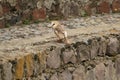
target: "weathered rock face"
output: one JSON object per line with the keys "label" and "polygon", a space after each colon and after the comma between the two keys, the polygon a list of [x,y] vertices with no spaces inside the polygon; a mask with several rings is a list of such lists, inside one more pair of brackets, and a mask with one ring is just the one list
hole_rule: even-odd
{"label": "weathered rock face", "polygon": [[119,44],[119,40],[118,42],[117,38],[111,38],[108,40],[110,40],[107,47],[108,50],[107,51],[108,55],[115,55],[117,51],[118,53],[119,51],[120,45]]}
{"label": "weathered rock face", "polygon": [[120,1],[118,0],[114,0],[112,3],[112,11],[115,12],[120,12]]}
{"label": "weathered rock face", "polygon": [[0,61],[0,80],[20,80],[24,79],[39,80],[120,80],[120,49],[119,51],[120,45],[120,33],[113,35],[108,35],[99,37],[97,36],[87,39],[87,41],[85,41],[75,42],[74,44],[63,46],[59,46],[61,45],[46,47],[48,48],[44,50],[40,52],[41,51],[37,51],[33,53],[30,53],[26,55],[22,55],[13,59],[5,59],[2,57]]}
{"label": "weathered rock face", "polygon": [[44,20],[48,18],[51,19],[56,19],[65,18],[65,19],[72,16],[81,16],[94,15],[98,13],[102,14],[107,13],[116,12],[120,12],[120,1],[118,0],[106,0],[108,1],[102,0],[0,0],[0,28],[3,28],[6,24],[6,26],[13,25],[21,21],[25,22],[27,21],[25,20],[30,21]]}
{"label": "weathered rock face", "polygon": [[73,72],[73,80],[85,80],[86,76],[85,75],[85,67],[81,66],[83,65],[78,65],[80,66],[74,70],[76,71]]}
{"label": "weathered rock face", "polygon": [[106,1],[101,1],[98,6],[98,8],[97,8],[99,13],[110,13],[110,3]]}
{"label": "weathered rock face", "polygon": [[52,53],[48,55],[47,62],[47,66],[51,68],[59,68],[60,66],[60,62],[61,64],[60,59],[60,50],[58,49],[56,49],[48,53]]}

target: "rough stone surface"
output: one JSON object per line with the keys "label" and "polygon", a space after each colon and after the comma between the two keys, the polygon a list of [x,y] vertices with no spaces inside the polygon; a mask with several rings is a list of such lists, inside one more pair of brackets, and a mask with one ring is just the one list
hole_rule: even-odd
{"label": "rough stone surface", "polygon": [[4,16],[3,15],[3,8],[1,4],[0,6],[0,17]]}
{"label": "rough stone surface", "polygon": [[[82,16],[95,15],[98,13],[102,14],[104,13],[108,13],[108,14],[112,12],[120,12],[120,1],[118,0],[106,0],[108,1],[102,0],[71,0],[73,1],[69,0],[36,0],[32,1],[34,0],[27,1],[29,0],[22,1],[24,0],[1,0],[0,3],[0,18],[4,17],[4,24],[6,21],[8,27],[8,25],[13,25],[18,24],[21,20],[24,23],[27,19],[28,23],[29,21],[33,22],[37,20],[37,21],[42,20],[42,21],[47,19],[58,19],[62,18],[67,19],[70,17]],[[9,20],[13,19],[12,17],[13,15],[17,15],[19,18],[19,20],[16,20],[16,18],[14,22],[12,22],[12,23],[7,20],[6,19],[5,17],[8,17],[9,15]],[[3,24],[5,25],[3,27],[7,25]]]}
{"label": "rough stone surface", "polygon": [[77,49],[76,49],[79,59],[79,61],[85,61],[90,59],[90,51],[88,45],[84,43],[78,43],[80,42],[76,43]]}
{"label": "rough stone surface", "polygon": [[112,11],[115,12],[120,12],[120,1],[118,0],[113,0],[112,5]]}
{"label": "rough stone surface", "polygon": [[97,39],[92,39],[94,40],[89,40],[90,44],[90,55],[91,59],[93,59],[97,56],[96,52],[97,54],[99,50],[99,43]]}
{"label": "rough stone surface", "polygon": [[4,80],[12,80],[13,79],[12,68],[12,64],[10,63],[6,63],[4,64],[3,65],[3,77],[2,75],[3,79]]}
{"label": "rough stone surface", "polygon": [[95,80],[95,74],[93,70],[88,70],[86,73],[86,80]]}
{"label": "rough stone surface", "polygon": [[108,55],[113,55],[117,54],[118,51],[119,53],[119,47],[120,49],[119,44],[119,42],[117,38],[112,38],[108,39],[110,40],[108,44],[107,49],[108,49],[107,52]]}
{"label": "rough stone surface", "polygon": [[47,59],[47,63],[48,67],[53,68],[59,68],[60,66],[60,62],[61,64],[60,59],[60,49],[59,48],[54,50],[53,48],[53,51],[50,51]]}
{"label": "rough stone surface", "polygon": [[[94,55],[94,60],[91,58],[88,59],[90,60],[86,60],[87,58],[91,56],[86,57],[82,54],[85,53],[84,55],[88,55],[89,51],[90,50],[86,50],[90,48],[90,49],[92,48],[87,46],[98,46],[96,45],[90,44],[86,44],[82,42],[78,42],[74,44],[75,51],[78,51],[80,48],[80,53],[76,52],[77,54],[77,56],[75,56],[75,54],[72,48],[64,47],[63,47],[61,48],[57,46],[52,46],[46,50],[46,54],[45,52],[38,52],[34,55],[28,54],[30,55],[26,55],[22,58],[15,60],[11,61],[11,63],[6,63],[0,68],[1,72],[1,79],[9,80],[16,79],[30,79],[37,80],[35,79],[47,80],[45,79],[52,80],[102,80],[118,80],[120,79],[119,76],[120,75],[119,68],[119,56],[113,57],[115,56],[111,57],[105,58],[106,55],[109,55],[104,53],[107,49],[104,51],[103,47],[102,50],[99,46],[98,50],[100,53],[98,54],[103,54],[104,54],[103,58],[100,57],[96,55],[95,57]],[[103,46],[100,47],[108,46],[107,45],[107,43],[103,44],[100,44],[101,39],[100,41],[95,42],[98,43]],[[116,40],[117,38],[110,39],[116,42],[118,40]],[[89,39],[94,42],[95,39],[93,38]],[[82,59],[77,62],[76,61],[77,58]],[[75,58],[72,59],[70,58],[71,56]],[[97,55],[98,53],[95,48],[96,53]],[[110,38],[105,39],[107,40],[111,38],[111,35]],[[61,64],[62,61],[64,61],[65,62]],[[60,52],[62,51],[62,55]],[[72,64],[70,63],[68,62],[72,62]],[[64,48],[64,51],[63,51],[63,48]],[[116,53],[118,51],[117,49]],[[38,45],[37,43],[36,45]],[[80,57],[77,57],[78,56]]]}
{"label": "rough stone surface", "polygon": [[73,73],[73,80],[86,80],[85,77],[86,79],[85,74],[85,70],[84,66],[80,65]]}
{"label": "rough stone surface", "polygon": [[95,74],[95,78],[98,80],[105,80],[105,67],[103,63],[99,63],[101,64],[97,65],[95,69],[94,68]]}
{"label": "rough stone surface", "polygon": [[[46,27],[51,23],[42,23],[34,24],[23,26],[14,26],[9,28],[3,29],[0,30],[0,80],[119,80],[120,78],[120,59],[120,49],[119,51],[120,43],[120,15],[118,14],[113,14],[115,15],[94,16],[82,18],[75,18],[64,21],[59,21],[66,26],[65,29],[68,33],[68,37],[71,43],[70,45],[67,45],[63,43],[59,43],[55,40],[57,39],[50,28]],[[26,2],[25,0],[24,5]]]}
{"label": "rough stone surface", "polygon": [[2,69],[0,69],[0,75],[1,73],[0,78],[2,80]]}
{"label": "rough stone surface", "polygon": [[20,58],[22,59],[17,60],[17,64],[16,62],[14,66],[15,66],[14,70],[15,69],[14,71],[15,75],[14,73],[15,77],[15,79],[23,79],[24,71],[24,58]]}
{"label": "rough stone surface", "polygon": [[59,80],[72,80],[72,75],[69,71],[65,71],[60,74],[59,75]]}
{"label": "rough stone surface", "polygon": [[26,56],[25,57],[25,62],[26,74],[24,74],[28,77],[32,76],[33,72],[34,65],[33,64],[33,55],[31,54]]}
{"label": "rough stone surface", "polygon": [[99,42],[99,46],[100,44],[99,49],[98,55],[101,56],[105,56],[107,48],[107,41],[103,38],[102,37],[100,41]]}
{"label": "rough stone surface", "polygon": [[53,75],[52,76],[50,79],[51,80],[59,80],[58,77],[57,73]]}
{"label": "rough stone surface", "polygon": [[101,13],[110,13],[110,3],[106,1],[101,2],[98,6],[98,12]]}
{"label": "rough stone surface", "polygon": [[[34,69],[34,74],[32,75],[37,76],[43,72],[46,68],[46,57],[47,57],[45,52],[39,52],[39,53],[35,55],[34,59],[35,59],[34,63],[34,67],[37,67],[35,68]],[[39,71],[39,72],[38,73],[38,71]]]}
{"label": "rough stone surface", "polygon": [[34,9],[32,13],[32,17],[34,17],[31,19],[35,20],[44,19],[46,18],[46,13],[45,8],[40,8],[42,9]]}
{"label": "rough stone surface", "polygon": [[119,66],[120,60],[119,62],[120,58],[117,58],[115,62],[116,73],[117,79],[118,80],[120,79],[120,73],[119,68],[120,70],[120,64]]}
{"label": "rough stone surface", "polygon": [[116,71],[114,67],[115,66],[115,62],[114,64],[113,62],[109,60],[109,61],[106,62],[105,65],[106,66],[105,71],[105,80],[117,80],[116,73]]}
{"label": "rough stone surface", "polygon": [[5,23],[3,19],[4,18],[1,18],[0,23],[0,28],[4,28],[5,27]]}
{"label": "rough stone surface", "polygon": [[62,53],[62,55],[64,63],[70,63],[68,62],[75,63],[76,63],[77,60],[75,55],[77,54],[75,53],[74,49],[70,48],[67,49],[67,47]]}

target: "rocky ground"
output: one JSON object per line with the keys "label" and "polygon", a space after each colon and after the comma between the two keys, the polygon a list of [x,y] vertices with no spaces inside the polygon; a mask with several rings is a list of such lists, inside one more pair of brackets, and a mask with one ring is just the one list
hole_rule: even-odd
{"label": "rocky ground", "polygon": [[[18,26],[14,26],[9,28],[1,29],[0,32],[0,80],[9,80],[18,79],[22,80],[23,78],[28,79],[26,78],[31,78],[31,80],[120,80],[119,76],[120,72],[119,71],[120,67],[119,62],[120,64],[119,50],[120,44],[120,14],[115,14],[111,15],[108,15],[85,17],[76,18],[72,19],[72,18],[65,21],[61,19],[61,24],[62,22],[65,26],[66,31],[67,30],[69,38],[74,48],[65,46],[65,44],[56,42],[56,38],[52,30],[46,26],[50,24],[51,23],[43,23],[26,25]],[[108,57],[110,55],[113,57]],[[116,56],[114,58],[114,55],[118,55]],[[73,53],[78,53],[76,54]]]}
{"label": "rocky ground", "polygon": [[120,11],[120,0],[71,0],[42,0],[44,1],[38,0],[29,0],[31,1],[25,0],[0,0],[0,28],[8,27],[8,26],[12,25],[12,26],[21,22],[26,23],[28,23],[32,21],[35,22],[39,20],[53,19],[60,19],[67,18],[73,16],[71,17],[80,16],[89,16],[99,14],[104,14],[119,13]]}
{"label": "rocky ground", "polygon": [[[15,26],[8,28],[0,29],[0,42],[5,41],[16,39],[22,38],[23,39],[29,38],[37,36],[44,36],[44,34],[48,34],[52,32],[52,30],[48,28],[47,29],[47,25],[51,24],[49,23],[42,22],[38,24],[23,25],[21,26]],[[106,15],[102,16],[100,15],[88,17],[83,17],[72,19],[72,18],[67,20],[67,21],[62,20],[61,22],[67,27],[64,28],[71,29],[75,29],[87,27],[90,28],[88,27],[95,26],[97,29],[100,26],[109,26],[108,28],[112,26],[114,24],[119,23],[120,19],[120,14],[114,14],[112,15]]]}
{"label": "rocky ground", "polygon": [[[56,38],[52,30],[53,29],[51,29],[47,27],[50,23],[42,22],[38,24],[23,25],[19,26],[15,26],[8,28],[0,29],[0,52],[3,52],[5,50],[14,50],[14,49],[18,50],[22,48],[25,46],[35,44],[41,44],[48,43],[54,40],[56,40]],[[86,35],[93,34],[101,32],[105,32],[109,30],[119,30],[120,28],[120,14],[114,14],[112,15],[104,15],[102,16],[100,15],[88,17],[72,18],[65,21],[66,20],[61,20],[61,24],[62,22],[65,26],[66,31],[67,29],[68,35],[69,37],[73,37],[77,35],[85,36]],[[71,38],[71,41],[74,42],[75,40]]]}

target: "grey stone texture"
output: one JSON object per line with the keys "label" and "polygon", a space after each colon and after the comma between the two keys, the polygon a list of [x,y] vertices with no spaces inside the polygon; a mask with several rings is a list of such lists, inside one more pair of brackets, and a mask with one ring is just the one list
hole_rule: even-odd
{"label": "grey stone texture", "polygon": [[57,43],[56,39],[52,33],[52,31],[45,27],[50,23],[44,23],[28,25],[24,27],[17,27],[2,29],[0,31],[0,80],[54,80],[120,80],[120,29],[119,24],[120,26],[119,19],[120,15],[118,14],[114,14],[116,15],[111,15],[99,16],[97,17],[93,16],[85,18],[77,19],[79,18],[73,19],[71,19],[67,21],[61,21],[62,23],[67,25],[66,30],[68,31],[69,37],[68,37],[72,43],[73,44],[67,45],[63,43]]}
{"label": "grey stone texture", "polygon": [[108,14],[114,12],[120,12],[120,1],[118,0],[106,0],[108,1],[102,0],[23,0],[0,0],[0,28],[4,28],[2,27],[7,26],[17,24],[21,22],[22,21],[24,23],[28,23],[31,19],[31,21],[42,20],[46,20],[47,18],[52,19],[59,19],[63,17],[63,18],[67,19],[69,17],[74,16],[72,17],[80,16],[84,16],[95,15],[99,13],[99,14],[103,14],[108,13]]}
{"label": "grey stone texture", "polygon": [[[10,60],[9,62],[5,62],[1,63],[0,68],[0,80],[4,80],[23,79],[29,79],[52,80],[119,80],[120,78],[120,64],[119,50],[119,42],[118,35],[116,38],[116,35],[106,35],[106,38],[101,37],[101,38],[96,36],[96,37],[89,39],[88,38],[88,43],[82,42],[84,41],[74,43],[74,44],[67,46],[60,46],[62,47],[56,46],[50,46],[49,48],[42,52],[38,52],[34,54],[29,54],[14,60]],[[91,54],[93,55],[92,59],[90,54]],[[108,46],[108,49],[106,49],[106,46]],[[103,55],[104,53],[104,56],[100,56],[101,54]],[[105,42],[106,43],[101,43],[101,42]],[[99,53],[100,55],[97,54]]]}

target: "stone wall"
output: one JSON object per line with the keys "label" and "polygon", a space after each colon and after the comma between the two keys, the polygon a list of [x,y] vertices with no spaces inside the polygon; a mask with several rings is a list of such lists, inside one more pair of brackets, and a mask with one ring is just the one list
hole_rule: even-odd
{"label": "stone wall", "polygon": [[63,18],[65,19],[72,16],[80,16],[95,15],[97,13],[103,14],[105,13],[120,12],[120,1],[118,0],[0,0],[0,28],[3,28],[4,26],[8,26],[20,23],[21,20],[24,23],[28,23],[28,22],[33,20],[34,21],[40,20],[53,19],[58,19]]}
{"label": "stone wall", "polygon": [[5,59],[3,56],[3,60],[1,57],[0,63],[1,61],[0,68],[0,80],[44,80],[120,80],[120,38],[120,34],[109,34],[111,35],[101,36],[102,37],[95,36],[87,40],[81,41],[76,42],[68,46],[69,45],[62,46],[58,45],[54,46],[49,46],[45,49],[42,51],[34,51],[34,53],[28,53],[27,55],[23,56],[16,57],[15,59]]}

